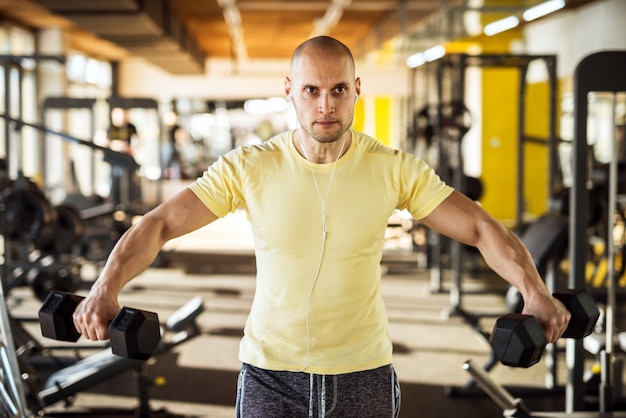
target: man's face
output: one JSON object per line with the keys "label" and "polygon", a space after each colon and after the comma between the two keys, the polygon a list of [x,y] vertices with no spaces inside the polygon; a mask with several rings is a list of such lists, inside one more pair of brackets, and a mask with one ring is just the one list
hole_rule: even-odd
{"label": "man's face", "polygon": [[292,100],[300,126],[310,137],[321,143],[329,143],[339,140],[352,124],[354,112],[354,105],[360,90],[360,79],[355,78],[353,68],[350,61],[345,55],[331,54],[315,51],[305,51],[294,63],[292,67],[291,76],[285,80],[285,92]]}

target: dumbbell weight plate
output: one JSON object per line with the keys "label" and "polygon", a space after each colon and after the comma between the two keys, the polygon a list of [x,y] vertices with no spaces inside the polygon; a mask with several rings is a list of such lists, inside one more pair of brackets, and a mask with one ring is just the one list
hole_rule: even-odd
{"label": "dumbbell weight plate", "polygon": [[159,319],[156,313],[138,310],[133,308],[123,307],[114,320],[110,323],[109,332],[112,352],[123,357],[142,360],[146,360],[152,355],[161,339]]}
{"label": "dumbbell weight plate", "polygon": [[71,266],[51,266],[53,267],[42,268],[38,271],[37,271],[31,284],[34,295],[40,300],[44,301],[50,292],[55,290],[70,293],[72,293],[78,290],[80,286],[81,280],[80,276],[73,271]]}
{"label": "dumbbell weight plate", "polygon": [[449,136],[460,141],[466,133],[471,129],[472,117],[470,111],[462,102],[454,101],[452,102],[442,103],[439,108],[441,129]]}
{"label": "dumbbell weight plate", "polygon": [[47,224],[43,227],[39,229],[36,235],[33,239],[33,246],[46,254],[54,254],[69,253],[73,250],[74,246],[83,236],[85,231],[83,222],[77,210],[69,206],[63,205],[59,205],[53,208],[56,214],[55,220]]}
{"label": "dumbbell weight plate", "polygon": [[60,341],[76,342],[80,336],[73,323],[72,317],[73,313],[78,305],[84,298],[77,295],[62,292],[52,291],[48,295],[38,313],[42,336]]}
{"label": "dumbbell weight plate", "polygon": [[570,338],[581,339],[591,334],[600,316],[600,312],[592,296],[584,289],[562,289],[552,295],[561,301],[567,308],[571,314],[571,318],[567,328],[561,338]]}
{"label": "dumbbell weight plate", "polygon": [[55,220],[56,214],[52,206],[41,192],[25,189],[17,189],[8,193],[2,200],[4,207],[3,217],[4,216],[5,232],[9,240],[22,241],[28,241],[32,240],[43,226]]}
{"label": "dumbbell weight plate", "polygon": [[534,316],[514,313],[509,313],[497,319],[494,329],[490,337],[490,343],[496,356],[503,364],[514,367],[520,367],[527,368],[535,364],[541,359],[543,351],[547,343],[547,339],[541,327]]}

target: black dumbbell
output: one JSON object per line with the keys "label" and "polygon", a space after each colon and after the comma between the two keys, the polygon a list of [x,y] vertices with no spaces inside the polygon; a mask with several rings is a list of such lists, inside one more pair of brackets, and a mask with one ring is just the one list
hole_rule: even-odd
{"label": "black dumbbell", "polygon": [[[161,339],[159,319],[157,313],[127,307],[123,307],[108,327],[109,331],[111,349],[114,354],[131,359],[146,360],[151,356]],[[78,305],[84,298],[80,296],[60,291],[54,291],[49,293],[38,313],[42,334],[45,337],[61,341],[76,342],[80,336],[73,323],[72,315]]]}
{"label": "black dumbbell", "polygon": [[[547,342],[544,332],[534,316],[514,313],[510,313],[501,317],[497,320],[490,337],[490,344],[496,356],[503,364],[514,367],[528,368],[540,360]],[[567,328],[562,337],[567,338],[581,339],[591,334],[600,314],[599,310],[590,294],[585,289],[566,289],[553,293],[553,296],[561,301],[572,315]]]}

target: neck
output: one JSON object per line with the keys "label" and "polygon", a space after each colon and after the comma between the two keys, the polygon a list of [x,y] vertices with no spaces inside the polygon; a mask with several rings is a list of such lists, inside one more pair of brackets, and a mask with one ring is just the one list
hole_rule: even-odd
{"label": "neck", "polygon": [[309,137],[299,130],[294,133],[294,144],[301,155],[309,162],[320,164],[334,163],[346,152],[349,145],[348,140],[350,133],[346,132],[341,139],[331,142],[325,143],[312,140],[306,141],[304,139]]}

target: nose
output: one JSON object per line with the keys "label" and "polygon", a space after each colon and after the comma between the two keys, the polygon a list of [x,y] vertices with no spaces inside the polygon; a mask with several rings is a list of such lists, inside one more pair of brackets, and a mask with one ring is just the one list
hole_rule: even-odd
{"label": "nose", "polygon": [[330,94],[329,93],[325,93],[320,95],[318,110],[320,113],[325,114],[334,112],[335,109],[333,100]]}

